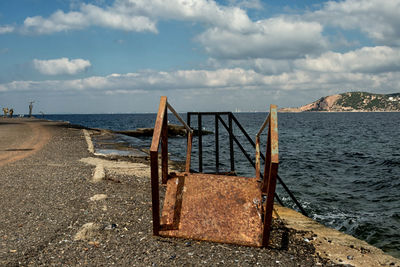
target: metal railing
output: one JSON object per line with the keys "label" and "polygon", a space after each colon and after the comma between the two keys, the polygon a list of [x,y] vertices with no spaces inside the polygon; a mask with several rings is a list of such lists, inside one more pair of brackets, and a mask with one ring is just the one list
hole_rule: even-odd
{"label": "metal railing", "polygon": [[[256,143],[251,138],[232,112],[187,112],[187,123],[190,128],[191,126],[191,116],[197,116],[198,140],[198,171],[203,173],[203,164],[202,127],[202,116],[214,116],[215,126],[215,172],[219,173],[220,158],[219,141],[219,123],[228,131],[229,137],[230,170],[233,173],[235,170],[235,157],[233,144],[235,143],[248,161],[256,171],[256,177],[260,179],[263,175],[260,171],[260,158],[265,162],[266,159],[263,153],[260,152],[259,141],[261,133],[270,122],[270,116],[267,117],[261,127],[256,136]],[[246,150],[235,135],[233,130],[233,126],[236,126],[250,144],[256,151],[256,163],[253,160]],[[291,191],[278,174],[277,176],[277,180],[303,215],[308,216],[307,213]],[[283,206],[285,206],[283,202],[275,191],[275,199]],[[228,121],[227,123],[223,120],[223,116],[227,116]]]}
{"label": "metal railing", "polygon": [[190,169],[193,130],[189,127],[167,101],[167,97],[162,96],[160,102],[159,108],[153,134],[153,137],[150,149],[151,180],[152,194],[153,234],[158,236],[160,228],[160,210],[159,187],[159,178],[158,155],[159,147],[161,141],[161,163],[162,183],[166,184],[168,177],[168,127],[167,110],[169,109],[183,125],[187,131],[187,151],[185,169],[188,173]]}

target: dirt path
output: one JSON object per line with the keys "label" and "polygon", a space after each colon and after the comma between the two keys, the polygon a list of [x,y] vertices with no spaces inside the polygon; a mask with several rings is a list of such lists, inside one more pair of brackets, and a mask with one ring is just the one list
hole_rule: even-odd
{"label": "dirt path", "polygon": [[49,131],[41,124],[37,121],[25,119],[10,119],[0,118],[0,166],[20,160],[33,154],[40,150],[43,146],[49,142],[51,135]]}

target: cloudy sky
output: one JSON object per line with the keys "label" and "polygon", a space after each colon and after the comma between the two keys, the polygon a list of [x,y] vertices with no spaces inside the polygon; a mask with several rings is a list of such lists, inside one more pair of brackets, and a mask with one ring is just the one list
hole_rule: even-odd
{"label": "cloudy sky", "polygon": [[376,93],[400,93],[400,0],[347,0],[343,1],[299,0],[262,1],[257,0],[14,0],[0,2],[0,107],[14,107],[16,113],[27,113],[29,101],[35,101],[35,111],[47,113],[73,113],[156,112],[160,95],[167,95],[169,100],[178,111],[226,111],[238,109],[245,111],[263,111],[272,103],[282,107],[304,105],[326,95],[360,90]]}

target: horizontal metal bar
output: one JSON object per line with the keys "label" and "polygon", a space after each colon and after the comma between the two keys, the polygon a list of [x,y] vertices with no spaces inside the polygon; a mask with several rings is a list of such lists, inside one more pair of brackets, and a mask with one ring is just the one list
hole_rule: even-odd
{"label": "horizontal metal bar", "polygon": [[200,115],[198,114],[203,115],[228,115],[232,112],[190,112],[186,113],[190,116],[191,115]]}
{"label": "horizontal metal bar", "polygon": [[186,123],[179,115],[171,105],[167,102],[167,106],[168,108],[177,118],[183,125],[186,129],[188,131],[191,133],[193,133],[193,131]]}

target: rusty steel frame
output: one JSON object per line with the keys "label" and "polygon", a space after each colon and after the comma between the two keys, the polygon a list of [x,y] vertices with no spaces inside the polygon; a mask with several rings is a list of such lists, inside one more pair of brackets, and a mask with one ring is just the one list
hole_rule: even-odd
{"label": "rusty steel frame", "polygon": [[260,180],[260,136],[262,132],[268,124],[268,132],[266,154],[264,170],[264,176],[260,187],[262,194],[266,194],[267,198],[265,206],[264,214],[263,231],[263,238],[262,242],[263,246],[267,246],[269,242],[272,218],[272,213],[273,209],[277,178],[279,161],[278,144],[277,110],[277,108],[275,105],[271,105],[269,115],[264,122],[256,136],[256,178]]}
{"label": "rusty steel frame", "polygon": [[155,235],[159,235],[160,227],[160,210],[159,187],[159,177],[158,154],[160,143],[161,141],[161,164],[162,184],[166,184],[168,179],[168,126],[167,111],[168,109],[174,114],[187,130],[188,134],[187,153],[186,158],[185,171],[189,173],[190,167],[192,145],[192,141],[193,131],[184,121],[168,102],[166,96],[162,96],[160,100],[159,108],[156,119],[150,151],[151,178],[152,198],[153,233]]}
{"label": "rusty steel frame", "polygon": [[[193,135],[193,131],[190,127],[190,116],[188,113],[188,124],[184,123],[177,113],[168,102],[164,95],[160,100],[160,105],[158,110],[150,152],[151,168],[152,201],[153,223],[153,235],[160,235],[160,231],[169,236],[174,236],[173,232],[179,226],[175,225],[165,225],[161,226],[160,218],[159,179],[158,153],[159,147],[161,142],[161,165],[162,183],[172,185],[167,181],[169,180],[168,169],[168,129],[167,110],[169,109],[188,130],[185,172],[183,177],[189,175],[186,179],[190,179],[190,165]],[[260,217],[262,227],[261,242],[255,241],[251,244],[264,247],[268,246],[270,235],[273,208],[279,160],[278,153],[278,140],[277,117],[276,106],[271,105],[270,109],[270,113],[256,137],[256,179],[260,180],[260,159],[259,138],[261,133],[268,123],[268,135],[263,179],[256,194],[261,200],[263,195],[267,195],[267,200],[263,209],[264,221]],[[230,140],[230,149],[231,159],[233,159],[233,142],[237,143],[242,152],[247,155],[244,149],[233,134],[232,121],[237,119],[228,112],[228,126],[217,113],[212,113],[216,119],[216,130],[219,120],[228,131]],[[182,200],[176,199],[175,203],[181,204],[175,208],[173,218],[177,219],[181,215],[180,211],[175,210],[181,208]],[[199,112],[198,125],[201,137],[201,115]],[[209,240],[213,241],[213,237],[208,238],[204,236],[204,240]],[[217,143],[217,152],[216,159],[218,164],[218,140]],[[199,143],[199,153],[201,153],[201,143]],[[177,179],[172,173],[171,179]],[[182,183],[179,177],[178,184]],[[175,197],[179,198],[176,192]],[[233,162],[230,167],[234,167]],[[200,173],[202,170],[200,163]],[[229,179],[225,182],[229,184]],[[166,199],[167,203],[171,199]],[[171,210],[171,206],[166,205]],[[191,216],[186,212],[186,216]],[[230,233],[226,233],[228,238]],[[229,243],[229,239],[224,240]],[[163,219],[165,216],[163,210]],[[215,133],[218,134],[218,129]]]}
{"label": "rusty steel frame", "polygon": [[[255,163],[253,161],[244,149],[243,147],[233,133],[230,136],[233,140],[238,146],[246,158],[253,168],[257,169],[257,164],[258,166],[258,170],[256,170],[256,177],[260,182],[263,175],[260,171],[260,157],[265,163],[265,158],[264,154],[260,151],[260,147],[257,148],[256,144],[243,127],[234,115],[230,112],[187,112],[187,124],[190,125],[192,114],[197,116],[200,114],[204,116],[210,115],[215,117],[215,173],[218,174],[220,170],[219,169],[219,132],[218,121],[220,121],[229,134],[229,128],[223,120],[222,115],[227,115],[231,114],[232,119],[235,124],[240,130],[250,144],[256,151],[259,156],[258,158],[256,154],[256,162],[258,160],[258,164]],[[277,180],[303,215],[308,216],[307,212],[305,210],[288,187],[280,177],[278,174]],[[269,116],[267,116],[259,131],[256,136],[256,140],[259,139],[262,132],[265,128],[269,121]],[[276,192],[275,193],[275,198],[281,206],[285,206],[284,204]]]}

